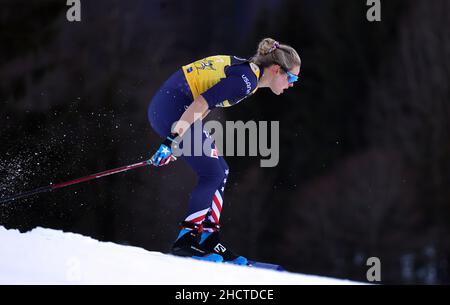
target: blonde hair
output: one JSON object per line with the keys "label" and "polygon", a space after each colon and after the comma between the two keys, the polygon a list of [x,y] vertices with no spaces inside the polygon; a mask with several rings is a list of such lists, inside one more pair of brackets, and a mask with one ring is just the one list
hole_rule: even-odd
{"label": "blonde hair", "polygon": [[301,60],[298,54],[295,49],[288,45],[282,44],[275,40],[271,38],[265,38],[261,40],[258,46],[257,53],[249,60],[263,68],[268,67],[274,64],[280,65],[284,69],[290,70],[296,66],[301,66]]}

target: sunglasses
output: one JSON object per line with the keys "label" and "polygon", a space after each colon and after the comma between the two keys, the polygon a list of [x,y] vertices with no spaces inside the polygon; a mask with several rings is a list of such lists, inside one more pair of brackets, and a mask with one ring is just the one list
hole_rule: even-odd
{"label": "sunglasses", "polygon": [[298,81],[298,76],[292,73],[287,69],[284,67],[280,65],[281,69],[288,75],[288,83],[291,84],[297,81]]}
{"label": "sunglasses", "polygon": [[288,74],[288,83],[290,84],[295,82],[298,81],[298,76],[288,71],[285,72]]}

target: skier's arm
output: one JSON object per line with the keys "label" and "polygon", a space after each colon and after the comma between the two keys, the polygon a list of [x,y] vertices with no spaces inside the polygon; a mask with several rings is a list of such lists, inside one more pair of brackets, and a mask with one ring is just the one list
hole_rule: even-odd
{"label": "skier's arm", "polygon": [[160,166],[168,164],[170,161],[175,160],[172,153],[172,144],[178,144],[177,139],[178,136],[182,137],[186,131],[190,128],[191,124],[198,119],[202,119],[209,113],[208,108],[208,104],[204,98],[200,94],[185,111],[182,115],[179,121],[177,122],[172,130],[170,135],[168,135],[155,154],[151,157],[152,164],[156,166]]}
{"label": "skier's arm", "polygon": [[182,137],[186,131],[190,128],[191,124],[198,119],[202,119],[209,113],[208,108],[208,104],[201,94],[198,97],[194,99],[193,103],[189,106],[183,114],[172,130],[172,134],[176,134]]}
{"label": "skier's arm", "polygon": [[248,64],[243,65],[233,66],[227,69],[227,77],[222,79],[212,87],[194,99],[193,103],[188,107],[172,130],[171,131],[172,135],[177,135],[181,137],[190,127],[192,123],[199,119],[204,119],[212,109],[218,106],[221,102],[226,101],[230,105],[238,102],[250,94],[257,87],[257,79]]}

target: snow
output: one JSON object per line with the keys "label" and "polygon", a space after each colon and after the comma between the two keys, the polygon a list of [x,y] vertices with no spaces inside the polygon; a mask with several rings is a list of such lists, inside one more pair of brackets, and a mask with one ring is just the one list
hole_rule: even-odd
{"label": "snow", "polygon": [[7,284],[146,284],[169,285],[216,285],[220,284],[239,285],[323,285],[357,284],[354,282],[322,277],[239,266],[222,263],[204,262],[189,258],[183,258],[151,251],[136,247],[121,245],[109,242],[101,242],[86,236],[38,227],[26,233],[21,233],[17,230],[8,230],[0,225],[0,285]]}

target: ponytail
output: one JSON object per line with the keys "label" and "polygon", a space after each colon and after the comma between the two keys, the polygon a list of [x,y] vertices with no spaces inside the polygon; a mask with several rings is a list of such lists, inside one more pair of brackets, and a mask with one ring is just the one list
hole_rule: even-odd
{"label": "ponytail", "polygon": [[280,65],[284,69],[290,70],[296,66],[301,66],[301,60],[297,52],[291,47],[285,44],[281,44],[277,41],[271,38],[265,38],[261,40],[258,46],[257,53],[249,60],[263,68],[268,67],[274,64]]}

